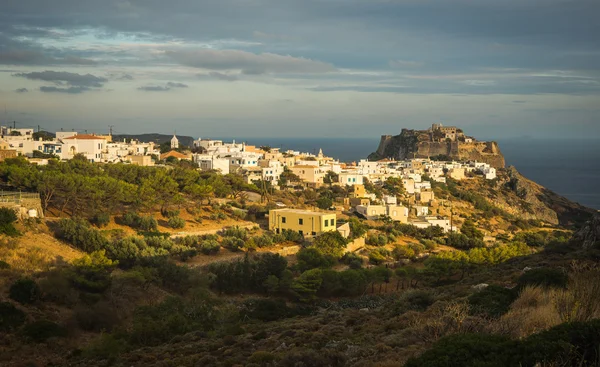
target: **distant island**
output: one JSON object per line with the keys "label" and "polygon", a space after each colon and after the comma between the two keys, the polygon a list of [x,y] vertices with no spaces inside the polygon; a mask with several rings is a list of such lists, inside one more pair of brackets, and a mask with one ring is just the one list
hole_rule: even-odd
{"label": "distant island", "polygon": [[444,126],[440,124],[433,124],[429,129],[425,130],[402,129],[401,133],[395,136],[389,135],[382,135],[378,149],[369,155],[368,159],[374,161],[387,158],[399,160],[414,158],[438,158],[444,160],[470,160],[487,163],[495,168],[503,168],[506,163],[496,141],[479,141],[472,137],[465,134],[463,130],[455,126]]}

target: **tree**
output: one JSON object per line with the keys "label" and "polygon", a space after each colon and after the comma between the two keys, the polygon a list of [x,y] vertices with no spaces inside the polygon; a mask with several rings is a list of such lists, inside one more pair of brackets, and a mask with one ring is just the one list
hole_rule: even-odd
{"label": "tree", "polygon": [[325,175],[323,179],[323,182],[327,184],[331,187],[334,182],[338,182],[339,180],[339,175],[336,173],[330,170]]}
{"label": "tree", "polygon": [[309,247],[300,250],[296,255],[297,259],[297,267],[301,272],[316,268],[328,268],[332,266],[334,262],[334,259],[323,255],[317,248],[313,247]]}
{"label": "tree", "polygon": [[322,269],[312,269],[306,271],[300,275],[297,279],[293,281],[291,289],[300,301],[304,302],[308,302],[313,300],[322,283]]}
{"label": "tree", "polygon": [[392,195],[396,196],[401,194],[404,193],[404,188],[403,183],[401,178],[395,177],[388,177],[385,182],[384,181],[383,188],[391,195]]}
{"label": "tree", "polygon": [[38,285],[33,279],[29,278],[21,278],[14,282],[11,286],[9,290],[9,297],[14,300],[22,304],[31,304],[37,302],[41,297],[41,291]]}
{"label": "tree", "polygon": [[331,198],[323,196],[316,200],[317,207],[324,210],[330,209],[333,204],[333,200]]}
{"label": "tree", "polygon": [[366,234],[368,229],[367,225],[366,225],[357,218],[353,217],[348,220],[350,228],[352,238],[357,238],[361,237]]}
{"label": "tree", "polygon": [[322,234],[315,238],[313,245],[318,251],[325,255],[335,257],[333,258],[338,259],[343,255],[343,251],[346,247],[346,239],[337,231],[329,231]]}

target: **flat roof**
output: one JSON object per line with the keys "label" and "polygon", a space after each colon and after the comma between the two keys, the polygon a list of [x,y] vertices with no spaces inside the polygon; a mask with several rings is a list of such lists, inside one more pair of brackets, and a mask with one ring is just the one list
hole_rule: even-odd
{"label": "flat roof", "polygon": [[294,213],[298,214],[315,215],[321,216],[330,215],[336,215],[335,211],[334,213],[319,212],[311,211],[303,209],[283,208],[285,209],[272,209],[271,212],[282,213]]}

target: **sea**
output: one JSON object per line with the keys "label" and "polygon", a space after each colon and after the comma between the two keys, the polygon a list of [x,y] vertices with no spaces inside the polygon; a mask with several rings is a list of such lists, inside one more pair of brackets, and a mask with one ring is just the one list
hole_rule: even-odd
{"label": "sea", "polygon": [[[512,164],[524,176],[559,194],[588,207],[600,210],[600,140],[594,139],[547,139],[516,138],[498,140],[499,147],[505,158],[507,166]],[[380,137],[363,137],[359,138],[267,138],[243,139],[250,145],[278,147],[284,150],[292,150],[317,154],[320,148],[324,154],[338,159],[344,162],[351,162],[366,158],[369,154],[377,149]],[[223,140],[230,142],[231,138]]]}

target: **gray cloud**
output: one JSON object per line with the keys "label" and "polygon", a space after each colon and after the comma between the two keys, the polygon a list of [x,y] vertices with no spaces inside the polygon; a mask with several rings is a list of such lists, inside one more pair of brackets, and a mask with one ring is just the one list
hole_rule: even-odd
{"label": "gray cloud", "polygon": [[29,92],[27,88],[19,88],[14,91],[17,93],[25,93]]}
{"label": "gray cloud", "polygon": [[230,81],[230,82],[239,80],[239,76],[235,74],[224,73],[218,72],[210,72],[207,74],[197,74],[197,77],[203,79],[214,79],[226,81]]}
{"label": "gray cloud", "polygon": [[170,89],[169,87],[163,86],[143,86],[136,88],[141,91],[156,92],[169,91]]}
{"label": "gray cloud", "polygon": [[74,94],[78,94],[91,90],[89,87],[81,86],[75,86],[63,88],[59,87],[49,86],[42,86],[39,88],[41,92],[48,93],[59,93]]}
{"label": "gray cloud", "polygon": [[389,62],[389,66],[393,68],[413,68],[423,66],[423,63],[414,61],[402,60],[392,60],[390,61]]}
{"label": "gray cloud", "polygon": [[80,74],[67,72],[47,71],[39,72],[21,73],[13,74],[13,76],[22,77],[32,80],[38,80],[50,82],[54,82],[58,84],[65,83],[72,86],[101,88],[108,80],[105,78],[99,77],[89,74]]}
{"label": "gray cloud", "polygon": [[173,82],[169,82],[165,85],[169,88],[188,88],[188,85],[181,83]]}
{"label": "gray cloud", "polygon": [[11,65],[96,65],[96,62],[93,60],[75,56],[68,56],[56,58],[46,55],[39,51],[33,50],[0,50],[0,64]]}
{"label": "gray cloud", "polygon": [[198,49],[194,51],[166,51],[165,54],[180,64],[192,67],[216,70],[242,70],[243,73],[248,74],[281,73],[322,73],[335,71],[334,65],[318,61],[308,59],[270,53],[255,54],[250,52],[235,50]]}

